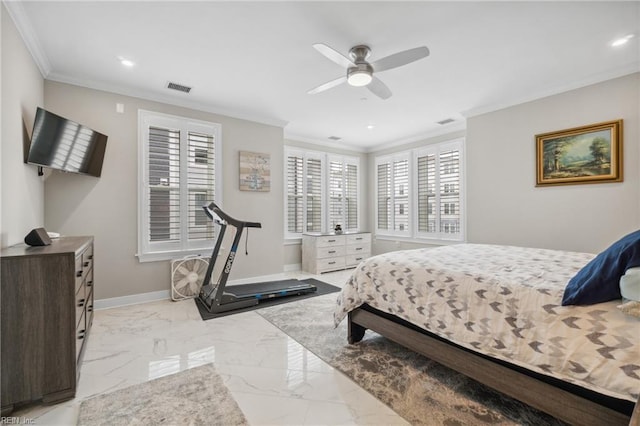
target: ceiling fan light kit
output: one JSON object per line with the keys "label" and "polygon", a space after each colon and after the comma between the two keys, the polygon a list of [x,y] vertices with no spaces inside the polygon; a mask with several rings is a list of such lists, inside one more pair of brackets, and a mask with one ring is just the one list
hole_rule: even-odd
{"label": "ceiling fan light kit", "polygon": [[350,85],[356,87],[365,87],[374,94],[383,100],[389,98],[392,94],[389,88],[379,79],[374,76],[375,71],[380,72],[399,67],[421,59],[429,55],[429,49],[423,46],[396,53],[383,58],[370,64],[367,60],[370,54],[370,48],[365,45],[358,45],[351,48],[349,52],[349,58],[330,47],[322,43],[318,43],[313,45],[316,50],[335,63],[347,69],[346,77],[342,77],[335,79],[309,90],[307,94],[314,94],[322,92],[339,85],[346,81]]}

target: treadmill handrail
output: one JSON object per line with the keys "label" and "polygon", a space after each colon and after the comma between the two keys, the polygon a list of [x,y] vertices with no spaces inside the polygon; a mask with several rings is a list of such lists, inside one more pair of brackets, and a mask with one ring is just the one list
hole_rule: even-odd
{"label": "treadmill handrail", "polygon": [[213,220],[216,220],[212,213],[216,214],[220,218],[227,223],[233,226],[238,227],[261,228],[261,222],[251,222],[243,221],[233,218],[220,209],[213,201],[207,206],[203,206],[203,208],[208,217]]}

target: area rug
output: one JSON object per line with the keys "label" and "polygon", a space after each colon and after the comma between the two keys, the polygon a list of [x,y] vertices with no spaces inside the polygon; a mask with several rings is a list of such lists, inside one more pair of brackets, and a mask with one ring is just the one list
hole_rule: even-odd
{"label": "area rug", "polygon": [[249,284],[229,286],[225,289],[231,292],[236,291],[240,294],[252,292],[256,286],[265,285],[271,287],[279,285],[283,288],[297,284],[306,283],[314,285],[318,288],[315,292],[299,295],[263,299],[256,305],[231,311],[219,313],[210,313],[199,299],[194,299],[199,312],[203,320],[207,320],[211,319],[254,310],[276,305],[288,303],[305,299],[324,295],[340,291],[340,288],[312,278],[300,280],[293,279],[278,281],[274,281],[263,283]]}
{"label": "area rug", "polygon": [[334,328],[332,315],[336,297],[330,295],[288,304],[286,308],[278,306],[266,308],[257,313],[332,366],[346,375],[413,425],[442,425],[451,426],[474,425],[563,425],[561,421],[491,389],[471,379],[407,349],[368,330],[364,340],[355,345],[348,345],[346,320],[342,322],[338,328]]}
{"label": "area rug", "polygon": [[78,424],[83,426],[150,425],[248,425],[246,419],[212,364],[201,366],[86,400],[81,403]]}

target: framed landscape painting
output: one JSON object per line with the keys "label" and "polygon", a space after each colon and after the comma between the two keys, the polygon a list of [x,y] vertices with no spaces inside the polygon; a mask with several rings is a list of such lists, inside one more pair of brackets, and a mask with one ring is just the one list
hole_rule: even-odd
{"label": "framed landscape painting", "polygon": [[576,184],[610,182],[619,182],[623,181],[622,166],[622,120],[612,121],[536,135],[536,163],[537,175],[536,186]]}

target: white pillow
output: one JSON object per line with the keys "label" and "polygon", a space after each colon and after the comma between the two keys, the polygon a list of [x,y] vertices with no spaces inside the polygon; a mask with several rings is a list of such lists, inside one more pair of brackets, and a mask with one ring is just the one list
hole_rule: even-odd
{"label": "white pillow", "polygon": [[623,299],[634,301],[640,301],[640,267],[635,267],[633,268],[629,268],[626,272],[620,279],[620,289]]}

